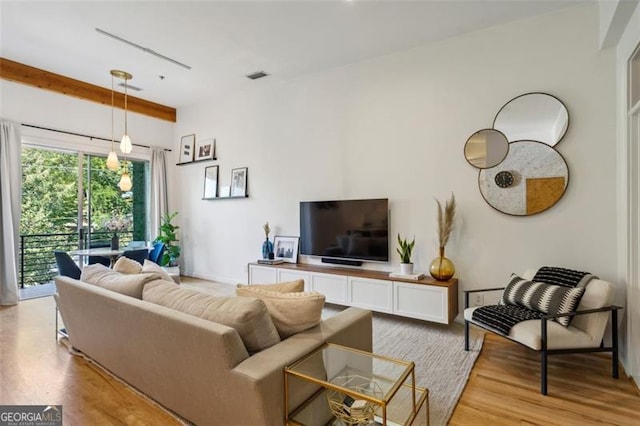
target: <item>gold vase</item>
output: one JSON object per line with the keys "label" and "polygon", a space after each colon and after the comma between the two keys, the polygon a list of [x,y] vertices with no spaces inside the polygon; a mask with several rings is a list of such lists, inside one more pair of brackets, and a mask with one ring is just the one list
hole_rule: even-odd
{"label": "gold vase", "polygon": [[445,247],[440,247],[439,250],[440,256],[432,261],[430,267],[430,272],[431,276],[437,280],[442,281],[446,281],[452,278],[455,272],[455,268],[453,264],[449,259],[445,257]]}

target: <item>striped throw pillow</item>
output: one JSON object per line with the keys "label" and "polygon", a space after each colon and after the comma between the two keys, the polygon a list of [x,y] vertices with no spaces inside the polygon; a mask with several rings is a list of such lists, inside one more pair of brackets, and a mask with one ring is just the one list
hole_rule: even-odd
{"label": "striped throw pillow", "polygon": [[[551,314],[570,313],[575,311],[584,293],[585,288],[571,288],[562,286],[530,281],[524,279],[513,273],[508,283],[503,292],[500,304],[505,305],[518,305],[533,310],[547,314]],[[568,327],[573,317],[566,316],[553,319],[564,327]]]}

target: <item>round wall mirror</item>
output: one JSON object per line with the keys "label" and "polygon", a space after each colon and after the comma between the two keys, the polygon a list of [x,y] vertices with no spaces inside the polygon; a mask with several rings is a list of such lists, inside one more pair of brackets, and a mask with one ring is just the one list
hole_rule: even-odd
{"label": "round wall mirror", "polygon": [[507,138],[509,142],[520,141],[538,141],[554,147],[565,135],[569,124],[569,115],[566,107],[557,97],[544,93],[529,93],[517,97],[506,103],[497,114],[494,121],[493,128],[502,132]]}
{"label": "round wall mirror", "polygon": [[494,129],[484,129],[475,133],[469,137],[465,144],[464,153],[466,160],[473,166],[477,168],[482,169],[494,167],[502,162],[508,154],[509,148],[509,143],[505,135],[501,132]]}
{"label": "round wall mirror", "polygon": [[559,201],[565,192],[568,184],[569,174],[567,165],[563,157],[553,148],[543,143],[535,141],[519,141],[510,143],[508,155],[497,167],[481,170],[479,174],[479,189],[486,202],[496,209],[507,214],[521,216],[532,215],[547,210]]}

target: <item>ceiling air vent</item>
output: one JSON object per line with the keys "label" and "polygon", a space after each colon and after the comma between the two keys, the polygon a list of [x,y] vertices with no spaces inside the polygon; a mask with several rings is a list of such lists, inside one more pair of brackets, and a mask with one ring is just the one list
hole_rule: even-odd
{"label": "ceiling air vent", "polygon": [[268,76],[269,74],[263,71],[259,71],[255,72],[246,76],[248,78],[252,80],[254,80],[262,78]]}

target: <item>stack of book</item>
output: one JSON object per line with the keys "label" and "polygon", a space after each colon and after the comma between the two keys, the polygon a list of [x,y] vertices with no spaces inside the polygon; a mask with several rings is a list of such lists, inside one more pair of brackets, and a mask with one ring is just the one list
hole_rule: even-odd
{"label": "stack of book", "polygon": [[418,280],[423,279],[425,275],[421,273],[407,275],[409,274],[404,274],[392,272],[388,275],[392,278],[396,278],[412,280]]}
{"label": "stack of book", "polygon": [[260,264],[275,265],[284,263],[285,262],[281,259],[260,259],[256,261],[258,262],[256,263]]}

